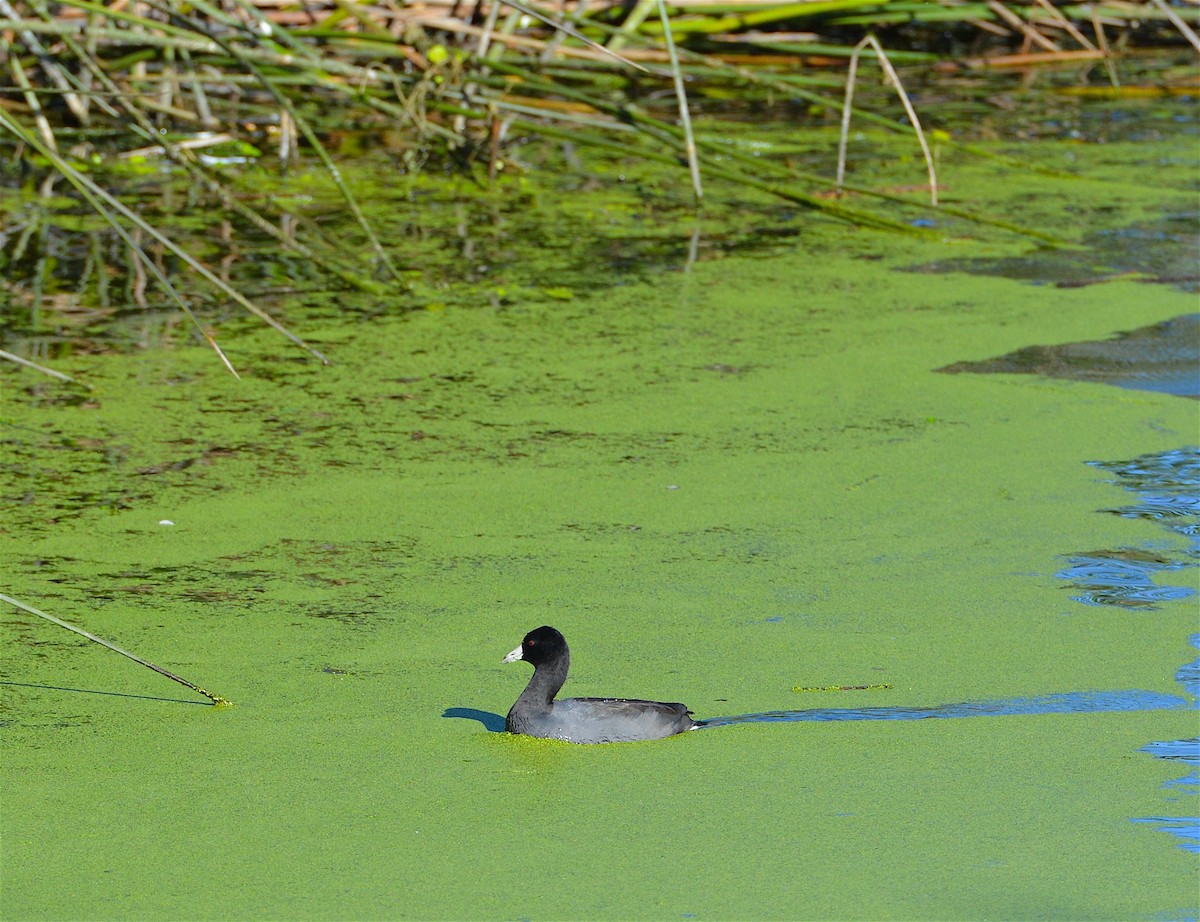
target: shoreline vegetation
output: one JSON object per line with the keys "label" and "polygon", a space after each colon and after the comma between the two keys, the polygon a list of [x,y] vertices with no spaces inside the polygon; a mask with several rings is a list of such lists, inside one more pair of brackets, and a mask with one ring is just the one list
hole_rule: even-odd
{"label": "shoreline vegetation", "polygon": [[[504,171],[507,146],[534,137],[688,170],[697,207],[705,197],[705,183],[771,198],[865,227],[920,234],[920,222],[895,216],[896,204],[917,213],[938,207],[936,173],[919,106],[912,105],[898,70],[964,74],[1065,65],[1092,69],[1075,90],[1099,94],[1195,93],[1194,77],[1122,87],[1116,64],[1120,57],[1161,50],[1200,52],[1200,5],[1155,0],[1085,4],[1032,0],[818,0],[796,3],[695,0],[577,0],[569,3],[354,0],[193,0],[189,3],[0,0],[0,42],[7,60],[0,98],[0,139],[10,186],[40,173],[70,184],[73,196],[101,217],[234,373],[234,369],[161,266],[163,252],[321,361],[327,359],[123,200],[109,167],[134,158],[167,160],[235,221],[255,229],[347,286],[374,293],[405,289],[406,275],[364,211],[327,146],[328,134],[342,125],[403,136],[397,168],[415,172],[438,157],[494,180]],[[692,128],[691,113],[709,99],[755,103],[789,98],[842,123],[837,183],[787,163],[762,158]],[[273,158],[285,170],[303,156],[320,161],[357,226],[362,245],[338,248],[290,229],[285,205],[247,201],[226,172],[240,161]],[[845,149],[851,121],[913,136],[911,149],[925,161],[929,182],[895,193],[844,183]],[[855,84],[870,65],[903,103],[904,120],[852,104]],[[942,205],[940,212],[1052,244],[1058,242],[1037,230]]]}

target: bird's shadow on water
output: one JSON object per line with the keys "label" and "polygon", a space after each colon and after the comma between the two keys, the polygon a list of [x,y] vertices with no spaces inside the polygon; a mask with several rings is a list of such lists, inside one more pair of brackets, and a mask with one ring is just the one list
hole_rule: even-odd
{"label": "bird's shadow on water", "polygon": [[446,709],[442,716],[446,718],[459,718],[477,720],[490,732],[503,732],[505,728],[505,717],[493,713],[471,708],[452,707]]}
{"label": "bird's shadow on water", "polygon": [[[1197,704],[1182,697],[1135,689],[1118,691],[1073,692],[1031,697],[969,702],[917,708],[906,707],[824,708],[754,713],[698,720],[697,730],[751,723],[770,723],[869,720],[907,720],[996,716],[1162,710],[1195,708]],[[442,717],[478,720],[490,732],[504,732],[505,718],[497,714],[470,708],[447,708]]]}

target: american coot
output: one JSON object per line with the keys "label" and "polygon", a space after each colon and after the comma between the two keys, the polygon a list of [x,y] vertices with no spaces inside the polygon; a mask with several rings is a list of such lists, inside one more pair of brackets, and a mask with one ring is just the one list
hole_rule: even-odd
{"label": "american coot", "polygon": [[554,699],[566,680],[570,660],[568,647],[562,634],[552,627],[542,626],[528,633],[520,646],[503,658],[504,664],[522,660],[534,665],[534,675],[507,715],[506,728],[510,733],[565,740],[578,743],[597,743],[661,739],[698,727],[684,704],[625,699],[593,698]]}

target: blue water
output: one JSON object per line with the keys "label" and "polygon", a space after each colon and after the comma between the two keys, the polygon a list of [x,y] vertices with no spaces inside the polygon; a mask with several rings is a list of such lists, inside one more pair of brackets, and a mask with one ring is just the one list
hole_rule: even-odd
{"label": "blue water", "polygon": [[[1200,557],[1200,449],[1187,447],[1119,462],[1093,462],[1093,466],[1115,475],[1113,482],[1137,496],[1134,504],[1099,511],[1122,517],[1154,521],[1185,541],[1182,550],[1121,549],[1071,556],[1071,565],[1057,575],[1072,580],[1072,585],[1084,591],[1076,599],[1087,604],[1152,609],[1160,602],[1175,604],[1188,599],[1194,593],[1185,587],[1161,586],[1154,583],[1154,576],[1196,565]],[[1190,770],[1184,775],[1165,784],[1171,801],[1200,798],[1200,740],[1196,739],[1151,742],[1140,750],[1155,758],[1176,761]],[[1200,816],[1157,816],[1133,818],[1134,823],[1151,823],[1176,838],[1183,849],[1200,854]],[[1200,658],[1181,666],[1173,676],[1192,701],[1200,695]],[[1189,637],[1191,645],[1200,650],[1200,632]]]}

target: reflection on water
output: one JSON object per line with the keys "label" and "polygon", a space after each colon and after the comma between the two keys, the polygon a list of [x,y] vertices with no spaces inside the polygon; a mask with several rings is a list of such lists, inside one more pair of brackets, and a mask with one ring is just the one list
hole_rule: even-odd
{"label": "reflection on water", "polygon": [[1081,713],[1178,709],[1190,707],[1189,702],[1181,697],[1140,690],[1064,693],[1033,697],[957,703],[928,707],[898,707],[826,708],[785,711],[775,711],[705,719],[699,726],[704,729],[746,723],[818,721],[881,720],[904,720],[1069,713]]}
{"label": "reflection on water", "polygon": [[1187,557],[1200,558],[1200,447],[1191,446],[1140,456],[1129,461],[1115,462],[1090,462],[1092,466],[1109,472],[1117,478],[1113,482],[1136,495],[1139,501],[1133,505],[1101,510],[1125,518],[1139,518],[1155,522],[1188,539]]}
{"label": "reflection on water", "polygon": [[[1200,449],[1187,447],[1119,462],[1092,462],[1093,466],[1114,474],[1116,483],[1137,496],[1135,504],[1100,511],[1122,517],[1154,521],[1187,541],[1182,552],[1160,554],[1146,549],[1126,549],[1071,556],[1071,566],[1058,574],[1084,593],[1074,599],[1088,604],[1151,608],[1159,601],[1178,601],[1194,594],[1186,587],[1154,586],[1153,574],[1197,565],[1200,554]],[[1172,801],[1200,795],[1200,739],[1151,742],[1140,750],[1156,758],[1180,762],[1190,769],[1186,775],[1164,784]],[[1200,853],[1200,817],[1135,817],[1133,822],[1150,823],[1182,840],[1179,847]],[[1193,701],[1200,696],[1200,658],[1180,667],[1174,677]],[[1200,633],[1189,637],[1191,645],[1200,649]]]}
{"label": "reflection on water", "polygon": [[914,267],[913,271],[942,273],[956,271],[1022,280],[1036,284],[1070,288],[1103,283],[1125,278],[1145,284],[1167,284],[1184,291],[1197,291],[1200,287],[1195,258],[1197,242],[1196,215],[1193,211],[1181,211],[1156,220],[1115,228],[1102,228],[1084,235],[1084,246],[1072,251],[1046,247],[1010,257],[943,259],[931,264]]}
{"label": "reflection on water", "polygon": [[[1200,796],[1200,739],[1185,739],[1181,740],[1153,742],[1139,750],[1156,758],[1179,762],[1190,768],[1190,772],[1181,777],[1165,783],[1164,787],[1174,795],[1171,799]],[[1182,840],[1178,846],[1188,851],[1200,853],[1200,816],[1184,817],[1167,817],[1158,816],[1136,818],[1132,821],[1156,824],[1161,831],[1169,833]],[[1175,675],[1175,679],[1194,699],[1200,695],[1200,657],[1180,668]],[[1193,647],[1200,649],[1200,633],[1192,635],[1189,639]]]}
{"label": "reflection on water", "polygon": [[1182,600],[1194,594],[1189,587],[1155,585],[1156,574],[1194,566],[1200,557],[1200,448],[1186,447],[1119,462],[1091,462],[1091,465],[1115,475],[1114,483],[1135,494],[1138,500],[1131,505],[1101,510],[1108,514],[1157,522],[1188,541],[1182,552],[1158,551],[1145,548],[1118,548],[1076,553],[1066,557],[1069,564],[1056,575],[1071,582],[1071,587],[1081,591],[1072,599],[1090,605],[1111,605],[1129,608],[1154,609],[1162,602]]}
{"label": "reflection on water", "polygon": [[1160,602],[1180,600],[1191,595],[1193,591],[1189,587],[1155,585],[1154,574],[1181,569],[1191,564],[1175,561],[1153,552],[1135,549],[1120,549],[1089,552],[1068,556],[1068,565],[1056,574],[1059,578],[1070,580],[1072,587],[1081,590],[1079,594],[1071,596],[1072,600],[1091,605],[1110,605],[1130,608],[1157,609]]}

